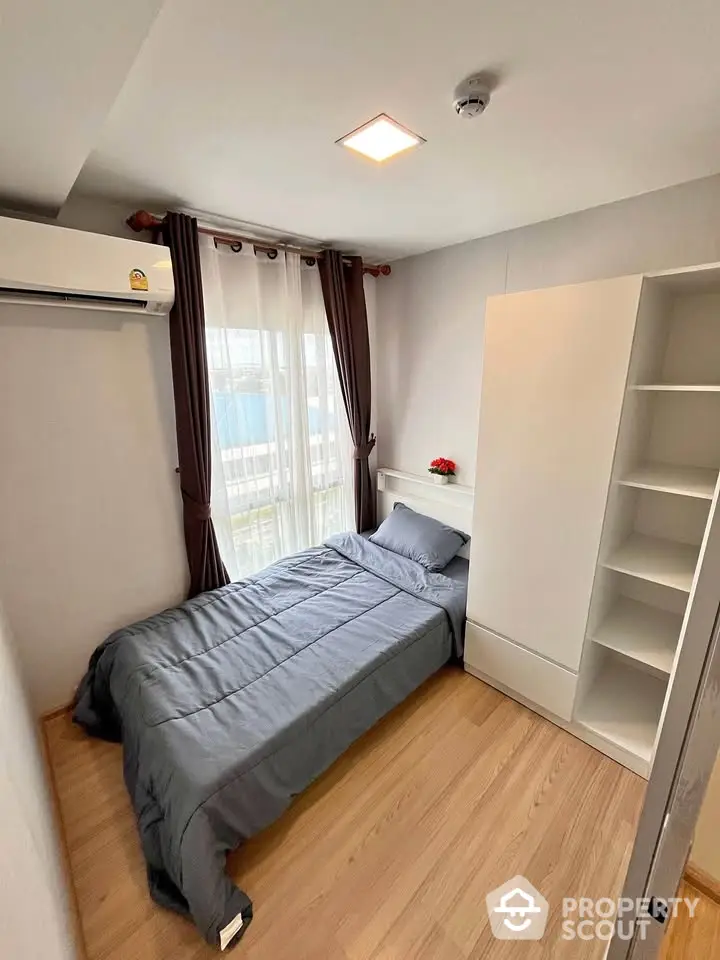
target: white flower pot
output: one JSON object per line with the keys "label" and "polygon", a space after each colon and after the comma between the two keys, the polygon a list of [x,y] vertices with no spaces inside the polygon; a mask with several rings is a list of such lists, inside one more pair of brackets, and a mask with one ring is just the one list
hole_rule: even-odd
{"label": "white flower pot", "polygon": [[449,483],[449,475],[432,473],[430,475],[434,483],[442,485]]}

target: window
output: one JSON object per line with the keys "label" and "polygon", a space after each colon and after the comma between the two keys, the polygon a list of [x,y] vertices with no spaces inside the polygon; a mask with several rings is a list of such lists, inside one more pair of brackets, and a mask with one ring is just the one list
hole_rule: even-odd
{"label": "window", "polygon": [[317,267],[306,266],[292,252],[273,260],[250,251],[237,253],[210,243],[202,247],[213,438],[213,516],[223,558],[233,579],[254,572],[280,557],[322,542],[329,534],[347,528],[352,511],[350,500],[350,438],[327,327]]}

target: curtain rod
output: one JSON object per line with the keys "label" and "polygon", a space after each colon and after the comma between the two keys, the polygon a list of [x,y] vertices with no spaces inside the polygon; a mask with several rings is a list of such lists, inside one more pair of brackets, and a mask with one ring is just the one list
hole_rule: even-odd
{"label": "curtain rod", "polygon": [[[286,250],[294,252],[307,259],[318,259],[323,256],[324,250],[310,250],[284,243],[272,243],[268,241],[263,241],[250,237],[203,227],[198,227],[198,233],[212,237],[218,243],[232,246],[244,243],[252,244],[255,249],[264,252],[277,254],[278,250]],[[163,220],[144,210],[138,210],[127,218],[126,223],[135,232],[149,231],[155,233],[161,229]],[[363,261],[363,273],[368,274],[374,277],[391,275],[391,266],[387,264],[368,264]]]}

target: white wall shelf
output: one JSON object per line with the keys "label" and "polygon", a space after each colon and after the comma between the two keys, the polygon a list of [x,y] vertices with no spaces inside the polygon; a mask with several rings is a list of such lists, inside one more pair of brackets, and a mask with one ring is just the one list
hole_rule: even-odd
{"label": "white wall shelf", "polygon": [[613,570],[689,593],[691,589],[700,548],[692,545],[632,533],[622,544],[605,562],[603,566]]}
{"label": "white wall shelf", "polygon": [[718,470],[709,468],[657,463],[650,463],[631,469],[617,482],[627,486],[685,496],[712,500],[718,477]]}
{"label": "white wall shelf", "polygon": [[665,383],[658,383],[654,384],[634,384],[629,388],[639,391],[661,391],[684,392],[720,392],[720,384],[687,384]]}
{"label": "white wall shelf", "polygon": [[381,467],[377,471],[378,478],[381,483],[383,478],[388,478],[406,483],[417,484],[443,490],[445,492],[456,493],[465,497],[474,498],[474,487],[457,483],[451,480],[446,484],[438,484],[433,481],[430,474],[424,475],[419,475],[394,469]]}
{"label": "white wall shelf", "polygon": [[665,682],[649,674],[629,667],[620,660],[609,655],[607,661],[599,671],[577,710],[576,722],[639,758],[648,765],[648,772],[667,686]]}
{"label": "white wall shelf", "polygon": [[683,617],[623,596],[619,596],[591,640],[638,662],[639,668],[659,676],[670,676],[681,629]]}

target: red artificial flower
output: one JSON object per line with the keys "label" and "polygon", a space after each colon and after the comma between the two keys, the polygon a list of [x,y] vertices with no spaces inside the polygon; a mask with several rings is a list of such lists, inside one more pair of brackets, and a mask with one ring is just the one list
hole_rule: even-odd
{"label": "red artificial flower", "polygon": [[431,461],[429,468],[431,472],[443,474],[455,474],[456,466],[455,462],[446,458],[440,457]]}

